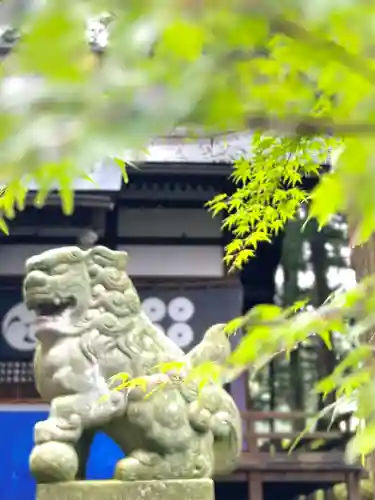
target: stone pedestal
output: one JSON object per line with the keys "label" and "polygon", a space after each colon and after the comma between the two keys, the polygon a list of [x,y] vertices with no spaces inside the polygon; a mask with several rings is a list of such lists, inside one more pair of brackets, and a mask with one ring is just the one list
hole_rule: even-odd
{"label": "stone pedestal", "polygon": [[142,481],[126,482],[114,480],[102,481],[78,481],[62,483],[48,484],[39,484],[37,488],[37,495],[36,500],[151,500],[214,500],[214,487],[212,479],[200,479],[198,480],[174,480]]}

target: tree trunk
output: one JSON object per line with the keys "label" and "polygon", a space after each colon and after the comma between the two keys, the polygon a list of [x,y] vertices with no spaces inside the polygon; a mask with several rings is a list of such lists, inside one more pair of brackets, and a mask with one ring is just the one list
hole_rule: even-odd
{"label": "tree trunk", "polygon": [[[368,276],[375,274],[375,234],[373,234],[369,240],[363,245],[352,248],[351,253],[351,264],[356,274],[357,282]],[[366,468],[370,471],[371,477],[375,477],[375,453],[366,459]],[[374,337],[373,339],[374,332],[370,330],[363,340],[365,342],[374,343]],[[354,234],[355,228],[354,223],[353,225],[349,219],[349,241],[352,241],[352,235]],[[375,481],[373,481],[373,500],[375,500]]]}
{"label": "tree trunk", "polygon": [[[351,257],[351,262],[352,266],[355,271],[356,275],[358,281],[371,274],[375,274],[375,233],[366,244],[352,248]],[[349,238],[352,233],[352,229],[349,224]]]}
{"label": "tree trunk", "polygon": [[[301,291],[298,285],[298,272],[303,264],[302,249],[303,239],[301,235],[302,220],[298,220],[289,224],[284,243],[284,250],[282,256],[282,266],[284,277],[283,302],[283,306],[287,307],[291,305],[300,298]],[[300,355],[300,350],[296,349],[291,352],[290,357],[289,371],[290,389],[288,401],[292,409],[303,411],[305,406],[303,375],[301,368]],[[293,431],[302,431],[306,424],[303,419],[293,420]]]}
{"label": "tree trunk", "polygon": [[[311,220],[308,232],[308,239],[311,249],[311,262],[315,279],[315,289],[314,306],[319,307],[327,298],[331,292],[327,279],[327,274],[329,265],[325,245],[327,239],[323,231],[319,231],[317,223]],[[330,375],[335,368],[336,362],[334,349],[328,349],[323,340],[319,339],[318,352],[319,363],[318,364],[319,379],[322,379]],[[334,394],[332,393],[325,399],[319,397],[319,411],[328,404],[334,403]],[[326,423],[321,421],[319,427],[323,427]]]}

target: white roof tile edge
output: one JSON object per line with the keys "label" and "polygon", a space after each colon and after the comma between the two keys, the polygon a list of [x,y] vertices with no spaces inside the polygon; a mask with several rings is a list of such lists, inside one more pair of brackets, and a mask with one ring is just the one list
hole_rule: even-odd
{"label": "white roof tile edge", "polygon": [[[193,140],[187,138],[170,136],[162,139],[155,139],[151,141],[144,152],[135,154],[131,152],[127,152],[123,157],[129,161],[140,162],[171,163],[203,163],[207,164],[224,163],[231,164],[237,160],[244,159],[250,159],[252,154],[252,139],[253,135],[251,131],[220,136],[214,138],[204,137]],[[327,161],[329,161],[330,153],[331,152],[327,151]],[[311,151],[312,157],[318,154]]]}
{"label": "white roof tile edge", "polygon": [[155,162],[161,163],[168,162],[179,163],[232,163],[237,160],[243,158],[250,158],[251,154],[252,133],[245,134],[234,134],[226,137],[218,138],[202,138],[192,141],[174,138],[162,139],[156,139],[152,141],[147,148],[148,154],[143,153],[143,159],[139,158],[138,161]]}

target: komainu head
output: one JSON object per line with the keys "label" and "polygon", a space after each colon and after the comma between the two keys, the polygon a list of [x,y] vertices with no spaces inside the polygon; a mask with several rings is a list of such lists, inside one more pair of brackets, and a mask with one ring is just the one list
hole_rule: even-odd
{"label": "komainu head", "polygon": [[127,256],[125,252],[114,251],[104,247],[98,246],[86,251],[76,247],[66,247],[49,250],[27,260],[23,289],[24,299],[27,307],[36,313],[35,334],[41,340],[61,336],[81,335],[88,331],[95,330],[104,335],[117,335],[126,331],[135,315],[139,314],[141,306],[137,293],[126,271]]}

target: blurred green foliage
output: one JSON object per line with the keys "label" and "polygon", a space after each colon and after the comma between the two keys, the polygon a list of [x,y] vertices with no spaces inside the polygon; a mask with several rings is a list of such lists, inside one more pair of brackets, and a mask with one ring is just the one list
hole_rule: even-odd
{"label": "blurred green foliage", "polygon": [[[124,151],[144,149],[152,137],[169,135],[178,125],[192,139],[199,131],[209,137],[230,131],[253,130],[252,156],[235,162],[232,177],[238,188],[232,196],[219,195],[209,204],[211,211],[224,214],[224,226],[230,228],[236,237],[226,248],[226,263],[236,269],[253,256],[259,242],[268,240],[294,216],[301,201],[310,201],[310,217],[316,217],[322,226],[337,212],[349,214],[356,221],[355,244],[365,241],[375,229],[375,141],[375,65],[374,59],[375,3],[367,0],[300,0],[236,2],[179,0],[133,0],[125,3],[118,0],[49,0],[16,20],[21,36],[1,65],[0,96],[0,182],[5,186],[0,201],[0,230],[7,231],[6,221],[23,208],[29,184],[35,182],[39,190],[36,204],[43,205],[49,190],[59,188],[65,213],[73,212],[73,180],[89,176],[93,165],[108,155],[124,166],[128,159]],[[319,310],[298,312],[263,306],[236,320],[228,329],[241,326],[248,332],[224,368],[234,377],[249,366],[259,366],[281,351],[289,351],[313,332],[328,343],[331,329],[356,338],[375,325],[373,282],[367,281],[351,292],[333,298]],[[366,423],[348,448],[351,459],[375,448],[375,403],[372,365],[366,363],[372,348],[359,345],[318,389],[324,393],[335,390],[341,398],[355,402],[358,419]],[[91,41],[91,49],[105,49],[102,57],[92,55],[85,34],[88,21],[106,12],[101,33],[109,42]],[[301,176],[318,174],[318,165],[332,157],[335,169],[322,176],[321,183],[310,196],[300,186]],[[357,319],[354,328],[347,319]]]}

